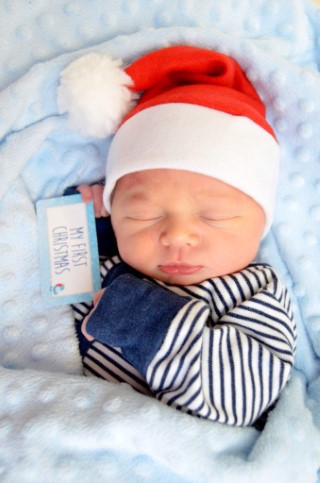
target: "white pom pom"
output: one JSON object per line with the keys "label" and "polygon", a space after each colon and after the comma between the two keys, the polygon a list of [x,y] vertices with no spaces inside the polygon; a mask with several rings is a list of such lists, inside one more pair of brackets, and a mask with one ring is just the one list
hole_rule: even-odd
{"label": "white pom pom", "polygon": [[60,85],[58,89],[57,99],[58,109],[60,114],[68,112],[71,126],[85,136],[91,136],[99,138],[104,138],[114,133],[124,117],[134,106],[134,100],[137,96],[128,88],[134,83],[121,67],[121,61],[112,59],[103,54],[91,53],[80,58],[69,65],[61,74]]}

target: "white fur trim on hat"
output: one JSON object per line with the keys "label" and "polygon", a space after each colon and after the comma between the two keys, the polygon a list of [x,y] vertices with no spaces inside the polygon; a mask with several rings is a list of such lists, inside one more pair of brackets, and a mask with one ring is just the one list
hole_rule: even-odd
{"label": "white fur trim on hat", "polygon": [[266,215],[266,234],[272,222],[278,177],[280,151],[278,143],[270,134],[248,118],[229,114],[198,105],[177,103],[179,104],[164,104],[145,109],[128,120],[117,131],[111,144],[107,160],[106,183],[104,194],[104,203],[107,210],[111,211],[110,198],[118,179],[127,174],[145,170],[162,168],[186,170],[216,178],[235,187],[253,198],[263,209]]}

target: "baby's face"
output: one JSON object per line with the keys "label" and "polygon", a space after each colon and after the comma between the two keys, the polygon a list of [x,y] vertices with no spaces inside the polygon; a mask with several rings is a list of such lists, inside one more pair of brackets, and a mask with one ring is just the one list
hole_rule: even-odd
{"label": "baby's face", "polygon": [[124,176],[117,183],[113,196],[111,218],[116,237],[121,258],[128,264],[139,271],[151,277],[170,284],[185,285],[197,284],[207,279],[239,271],[250,263],[256,255],[265,225],[265,216],[261,207],[250,197],[229,185],[210,177],[181,170],[156,169],[143,171]]}

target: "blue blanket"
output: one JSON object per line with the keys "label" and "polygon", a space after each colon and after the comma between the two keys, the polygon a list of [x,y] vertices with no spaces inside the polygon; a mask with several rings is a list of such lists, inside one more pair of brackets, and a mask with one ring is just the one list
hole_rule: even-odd
{"label": "blue blanket", "polygon": [[[320,481],[320,138],[318,133],[320,124],[320,11],[304,0],[226,0],[219,2],[212,0],[93,0],[17,1],[3,0],[0,5],[1,61],[0,82],[0,289],[1,318],[0,329],[0,479],[5,482],[150,482],[311,482]],[[211,48],[230,54],[240,63],[266,103],[269,121],[274,127],[282,147],[281,178],[274,227],[262,245],[258,258],[273,264],[291,292],[298,328],[298,351],[293,375],[261,434],[253,428],[234,428],[190,417],[135,392],[130,387],[83,377],[71,310],[69,306],[49,309],[43,305],[40,295],[37,222],[34,205],[38,199],[61,195],[67,186],[93,181],[103,176],[109,140],[98,141],[82,137],[69,128],[66,117],[57,114],[56,95],[60,70],[85,52],[100,51],[129,62],[147,51],[177,43]]]}

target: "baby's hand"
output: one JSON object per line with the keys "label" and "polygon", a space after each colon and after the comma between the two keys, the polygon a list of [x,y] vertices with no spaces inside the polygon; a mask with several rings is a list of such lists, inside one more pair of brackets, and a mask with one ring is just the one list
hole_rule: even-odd
{"label": "baby's hand", "polygon": [[81,193],[83,201],[87,204],[93,200],[95,217],[97,218],[109,216],[109,214],[106,210],[103,204],[103,192],[104,186],[99,184],[95,184],[91,186],[87,184],[82,184],[76,188]]}
{"label": "baby's hand", "polygon": [[93,300],[93,304],[94,308],[92,310],[85,318],[82,323],[81,330],[82,334],[85,336],[88,341],[93,341],[94,337],[90,335],[87,331],[86,327],[90,317],[96,308],[102,296],[106,289],[102,289],[94,295]]}

